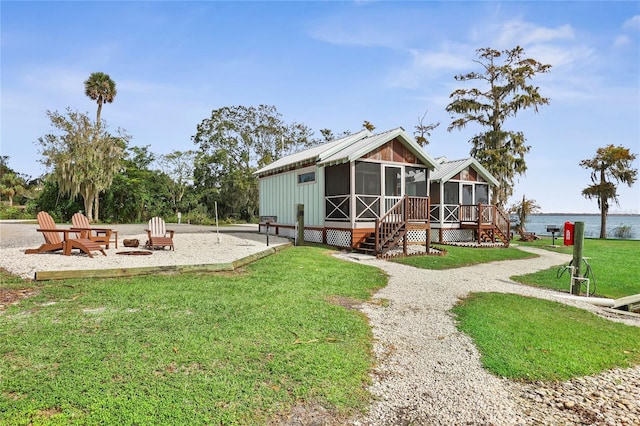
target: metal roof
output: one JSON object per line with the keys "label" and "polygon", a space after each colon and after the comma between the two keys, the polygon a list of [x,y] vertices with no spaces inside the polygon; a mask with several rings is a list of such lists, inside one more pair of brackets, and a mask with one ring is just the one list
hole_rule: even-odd
{"label": "metal roof", "polygon": [[397,137],[401,138],[405,144],[420,161],[434,170],[440,169],[438,163],[428,154],[400,127],[380,134],[373,134],[366,129],[355,134],[302,151],[282,158],[259,170],[254,174],[261,176],[295,168],[306,164],[329,165],[353,161],[372,151]]}
{"label": "metal roof", "polygon": [[371,131],[366,130],[332,141],[283,157],[260,169],[253,174],[262,175],[275,173],[300,166],[304,164],[313,163],[317,163],[323,155],[331,154],[356,141],[371,135]]}
{"label": "metal roof", "polygon": [[481,176],[488,182],[495,186],[499,186],[498,180],[474,158],[470,158],[448,161],[443,157],[444,161],[440,163],[440,169],[432,173],[430,180],[434,182],[440,181],[445,182],[450,180],[454,176],[466,168],[470,166],[476,170],[480,176]]}

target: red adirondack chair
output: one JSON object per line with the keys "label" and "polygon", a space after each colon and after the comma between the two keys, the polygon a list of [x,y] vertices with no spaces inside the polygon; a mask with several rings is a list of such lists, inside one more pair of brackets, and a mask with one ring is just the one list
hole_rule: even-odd
{"label": "red adirondack chair", "polygon": [[63,229],[57,228],[53,218],[46,212],[39,212],[37,216],[39,227],[37,231],[42,232],[46,242],[36,249],[27,249],[24,254],[29,254],[53,252],[62,250],[63,254],[67,256],[71,254],[72,249],[78,249],[86,254],[90,257],[93,257],[92,252],[98,251],[106,256],[106,254],[101,246],[97,243],[87,238],[75,238],[76,231],[69,229]]}
{"label": "red adirondack chair", "polygon": [[88,218],[80,212],[73,215],[72,220],[73,229],[83,231],[79,234],[83,238],[87,238],[99,244],[104,245],[107,250],[112,236],[113,230],[109,228],[99,228],[90,226]]}
{"label": "red adirondack chair", "polygon": [[174,250],[173,235],[174,237],[174,230],[169,230],[165,228],[165,223],[163,219],[159,217],[153,217],[148,223],[149,228],[146,229],[148,240],[146,244],[147,248],[152,249],[159,247],[163,248],[168,247],[172,250]]}

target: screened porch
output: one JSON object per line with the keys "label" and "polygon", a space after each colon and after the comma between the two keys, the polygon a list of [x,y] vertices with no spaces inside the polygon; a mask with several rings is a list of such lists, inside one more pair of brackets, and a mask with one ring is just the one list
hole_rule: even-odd
{"label": "screened porch", "polygon": [[340,222],[359,223],[374,222],[388,212],[407,195],[409,199],[409,205],[407,215],[408,220],[423,221],[429,221],[429,202],[427,182],[428,168],[414,165],[392,164],[375,162],[358,161],[354,162],[325,167],[325,222]]}

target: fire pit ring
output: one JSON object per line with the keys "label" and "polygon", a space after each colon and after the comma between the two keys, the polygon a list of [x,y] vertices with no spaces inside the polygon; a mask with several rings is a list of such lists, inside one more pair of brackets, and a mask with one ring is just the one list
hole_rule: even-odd
{"label": "fire pit ring", "polygon": [[121,255],[150,255],[153,253],[149,251],[136,250],[138,251],[128,251],[116,252],[116,254]]}

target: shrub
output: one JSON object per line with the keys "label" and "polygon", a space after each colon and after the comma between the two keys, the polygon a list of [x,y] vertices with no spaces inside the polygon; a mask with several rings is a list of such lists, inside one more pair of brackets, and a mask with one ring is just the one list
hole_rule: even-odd
{"label": "shrub", "polygon": [[632,227],[628,225],[622,225],[613,229],[613,234],[615,238],[624,239],[630,239],[634,237],[634,234],[632,230]]}
{"label": "shrub", "polygon": [[23,206],[9,206],[0,202],[0,219],[31,219],[34,217],[28,214]]}

